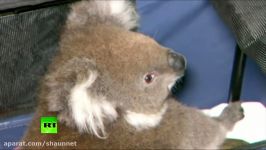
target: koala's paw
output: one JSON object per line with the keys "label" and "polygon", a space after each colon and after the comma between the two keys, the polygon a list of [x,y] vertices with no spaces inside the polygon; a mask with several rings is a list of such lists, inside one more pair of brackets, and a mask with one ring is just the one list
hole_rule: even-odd
{"label": "koala's paw", "polygon": [[235,124],[235,123],[244,118],[244,111],[242,107],[241,106],[241,102],[231,102],[233,103],[229,103],[229,104],[223,111],[220,117],[219,117],[222,122],[228,129],[232,129]]}

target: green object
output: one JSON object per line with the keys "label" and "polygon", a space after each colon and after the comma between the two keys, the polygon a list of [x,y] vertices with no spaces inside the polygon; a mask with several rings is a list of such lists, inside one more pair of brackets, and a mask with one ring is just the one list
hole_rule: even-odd
{"label": "green object", "polygon": [[44,134],[56,134],[58,130],[57,121],[57,117],[41,117],[41,133]]}
{"label": "green object", "polygon": [[261,141],[247,145],[239,146],[232,149],[234,150],[265,150],[266,148],[266,140],[262,140],[264,141]]}

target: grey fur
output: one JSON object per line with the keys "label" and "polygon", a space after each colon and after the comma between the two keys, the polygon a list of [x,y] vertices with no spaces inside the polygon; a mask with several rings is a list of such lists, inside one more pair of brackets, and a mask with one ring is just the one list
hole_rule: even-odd
{"label": "grey fur", "polygon": [[108,1],[102,0],[84,0],[82,1],[77,3],[72,6],[72,10],[69,15],[67,27],[78,26],[86,24],[87,25],[92,25],[103,24],[101,23],[116,25],[129,30],[135,30],[138,26],[138,21],[139,17],[136,11],[136,8],[133,2],[131,1],[126,0],[118,1],[126,7],[122,10],[118,11],[119,12],[113,14],[111,4],[111,3],[115,2],[112,0]]}

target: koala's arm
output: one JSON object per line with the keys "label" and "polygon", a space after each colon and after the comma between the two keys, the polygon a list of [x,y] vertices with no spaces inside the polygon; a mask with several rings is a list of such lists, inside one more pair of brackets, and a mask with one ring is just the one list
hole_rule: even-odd
{"label": "koala's arm", "polygon": [[[169,103],[169,108],[162,123],[165,128],[169,128],[169,131],[163,131],[169,133],[170,139],[178,139],[178,141],[172,141],[180,144],[177,145],[182,147],[180,148],[218,148],[217,146],[221,145],[225,139],[226,133],[232,129],[236,122],[243,118],[243,111],[239,102],[234,103],[230,103],[223,111],[221,115],[217,118],[212,118],[204,114],[200,110],[193,108],[184,106],[179,103],[174,99],[170,99],[168,103]],[[189,147],[189,145],[193,145],[195,147]]]}
{"label": "koala's arm", "polygon": [[238,121],[244,118],[243,108],[241,106],[241,102],[231,102],[233,103],[229,103],[229,105],[224,109],[219,117],[215,118],[217,120],[228,130],[232,130],[232,129],[237,121]]}
{"label": "koala's arm", "polygon": [[164,120],[162,120],[162,129],[165,134],[169,136],[171,140],[170,139],[171,144],[176,144],[177,148],[188,148],[193,149],[204,148],[202,149],[211,148],[218,148],[219,145],[222,144],[226,134],[226,132],[221,124],[216,120],[204,114],[199,110],[195,108],[187,107],[181,104],[173,99],[168,100],[169,106],[168,110],[165,115]]}

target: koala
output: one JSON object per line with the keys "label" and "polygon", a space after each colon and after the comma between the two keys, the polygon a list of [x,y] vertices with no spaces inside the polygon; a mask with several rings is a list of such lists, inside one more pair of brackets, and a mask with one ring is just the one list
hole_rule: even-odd
{"label": "koala", "polygon": [[[232,129],[235,123],[244,117],[239,103],[232,103],[227,106],[219,117],[213,118],[204,115],[200,110],[182,105],[171,96],[171,87],[184,76],[187,62],[184,56],[160,45],[150,37],[131,31],[138,27],[138,16],[134,7],[131,2],[124,0],[114,1],[84,0],[73,4],[65,26],[61,35],[59,51],[50,65],[47,73],[41,82],[38,94],[38,106],[35,114],[22,141],[26,143],[31,142],[76,142],[76,147],[50,145],[46,143],[41,146],[22,146],[18,149],[127,149],[173,149],[218,148],[223,142],[227,132]],[[58,116],[58,134],[40,134],[40,118],[44,116]]]}

